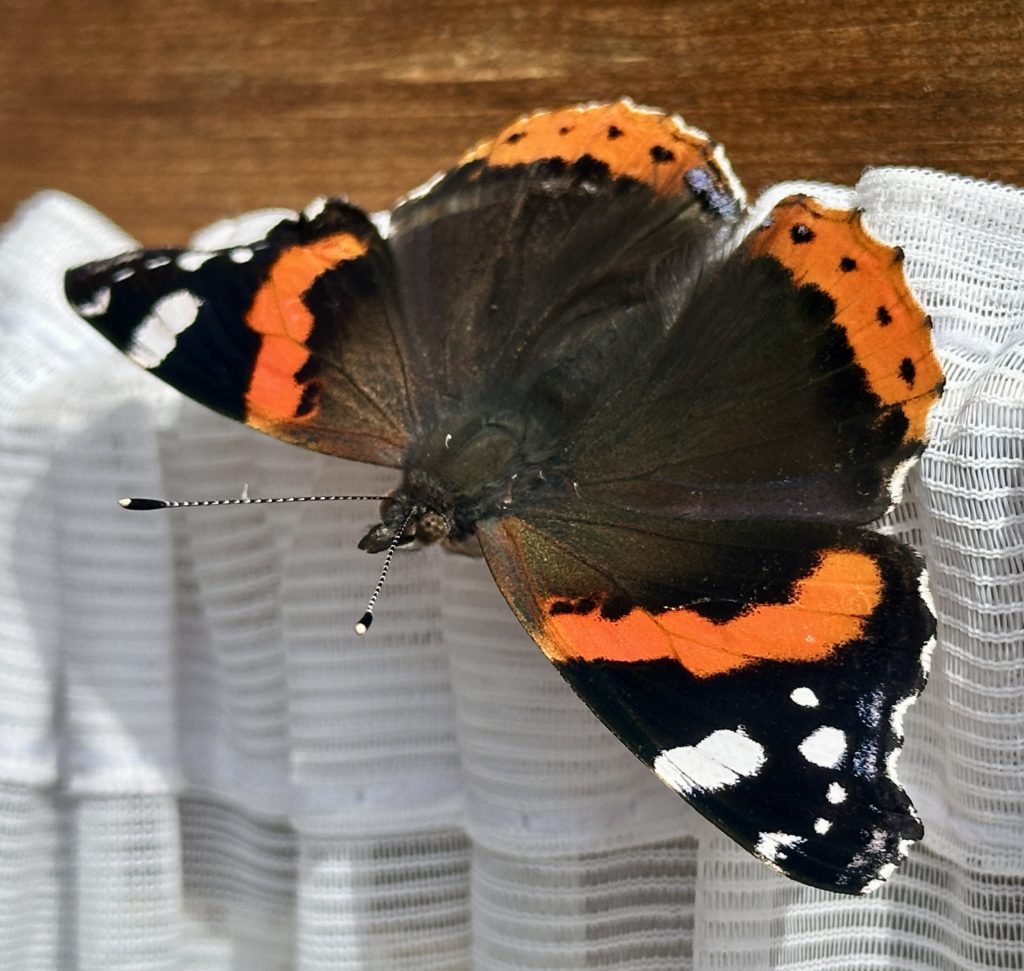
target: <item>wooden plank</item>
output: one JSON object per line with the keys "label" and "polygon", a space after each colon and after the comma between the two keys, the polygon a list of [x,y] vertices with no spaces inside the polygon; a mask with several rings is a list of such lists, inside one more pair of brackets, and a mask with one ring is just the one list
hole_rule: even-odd
{"label": "wooden plank", "polygon": [[1024,14],[1018,0],[912,0],[900,3],[715,0],[574,3],[549,0],[419,0],[415,3],[323,0],[155,0],[6,1],[0,47],[0,219],[37,188],[56,187],[81,196],[149,244],[181,240],[193,229],[223,215],[266,205],[300,206],[318,194],[345,194],[367,207],[383,207],[524,110],[629,94],[638,101],[676,110],[723,142],[741,178],[751,191],[788,177],[852,182],[867,165],[900,164],[927,166],[1024,184],[1024,102],[1018,92],[1024,61]]}

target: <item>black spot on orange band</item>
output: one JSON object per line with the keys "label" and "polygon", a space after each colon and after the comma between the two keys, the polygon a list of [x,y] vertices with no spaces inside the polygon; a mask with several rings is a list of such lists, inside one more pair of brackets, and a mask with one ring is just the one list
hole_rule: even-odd
{"label": "black spot on orange band", "polygon": [[[847,363],[857,365],[865,375],[871,392],[885,405],[898,405],[894,418],[905,424],[905,441],[925,441],[925,420],[942,387],[942,372],[933,351],[928,318],[907,288],[896,249],[878,242],[863,229],[860,212],[827,208],[807,196],[794,196],[782,201],[772,210],[771,218],[746,241],[750,255],[771,255],[788,270],[801,292],[820,292],[834,302],[834,323],[842,329],[853,355]],[[798,226],[813,225],[813,238],[808,242]],[[839,360],[828,363],[834,368],[845,366]],[[865,299],[867,286],[876,299]]]}
{"label": "black spot on orange band", "polygon": [[793,243],[798,245],[811,242],[814,238],[814,234],[810,227],[802,223],[797,223],[790,228],[790,236]]}
{"label": "black spot on orange band", "polygon": [[910,387],[914,386],[916,371],[915,365],[911,359],[907,357],[900,362],[899,370],[899,374],[902,380]]}
{"label": "black spot on orange band", "polygon": [[657,111],[639,108],[625,100],[617,102],[537,112],[516,120],[494,138],[478,144],[460,159],[463,166],[482,161],[487,168],[505,168],[545,161],[549,166],[558,161],[575,169],[585,157],[603,165],[609,179],[627,178],[649,185],[658,195],[673,196],[689,189],[688,173],[699,170],[708,184],[699,198],[714,198],[716,214],[733,220],[740,212],[742,192],[716,145],[700,132],[685,126],[680,119]]}

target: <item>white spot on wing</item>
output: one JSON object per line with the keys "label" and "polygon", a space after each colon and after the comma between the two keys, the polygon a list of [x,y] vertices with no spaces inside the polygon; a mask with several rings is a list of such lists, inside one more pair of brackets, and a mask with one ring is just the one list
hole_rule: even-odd
{"label": "white spot on wing", "polygon": [[899,786],[897,771],[898,761],[902,751],[902,747],[896,747],[890,752],[886,758],[885,769],[885,774],[895,785]]}
{"label": "white spot on wing", "polygon": [[845,756],[847,741],[845,733],[839,729],[829,726],[821,726],[801,742],[799,750],[806,760],[813,764],[828,768],[836,768]]}
{"label": "white spot on wing", "polygon": [[320,216],[326,208],[328,200],[327,197],[320,196],[310,202],[303,211],[303,215],[310,221],[314,220]]}
{"label": "white spot on wing", "polygon": [[847,792],[844,787],[834,782],[829,785],[826,795],[828,802],[832,804],[840,804],[846,800],[847,796]]}
{"label": "white spot on wing", "polygon": [[797,687],[790,695],[791,700],[798,705],[805,707],[818,707],[819,700],[813,690],[807,687]]}
{"label": "white spot on wing", "polygon": [[109,308],[111,297],[111,291],[109,287],[100,287],[93,295],[91,299],[75,305],[77,310],[82,316],[89,318],[100,316],[104,314]]}
{"label": "white spot on wing", "polygon": [[229,252],[230,259],[235,263],[245,263],[251,260],[254,254],[252,249],[245,247],[236,247]]}
{"label": "white spot on wing", "polygon": [[936,616],[935,606],[930,589],[930,581],[927,569],[923,568],[918,579],[918,588],[920,596],[933,616]]}
{"label": "white spot on wing", "polygon": [[906,459],[899,463],[894,470],[889,486],[890,502],[894,505],[898,504],[902,497],[908,475],[910,471],[917,462],[917,456]]}
{"label": "white spot on wing", "polygon": [[754,851],[771,861],[775,861],[786,858],[788,854],[784,852],[785,849],[794,847],[806,841],[803,837],[781,832],[766,832],[760,834]]}
{"label": "white spot on wing", "polygon": [[144,261],[143,266],[146,269],[156,269],[171,263],[171,259],[166,256],[155,256]]}
{"label": "white spot on wing", "polygon": [[377,230],[382,239],[386,239],[389,236],[391,228],[391,215],[390,211],[384,210],[370,215],[370,220]]}
{"label": "white spot on wing", "polygon": [[116,269],[111,275],[111,282],[118,283],[128,279],[133,275],[135,271],[134,267],[129,266]]}
{"label": "white spot on wing", "polygon": [[747,202],[746,192],[735,173],[721,145],[716,145],[713,153],[713,157],[724,176],[729,189],[735,197],[741,209],[745,207]]}
{"label": "white spot on wing", "polygon": [[176,263],[179,268],[187,272],[193,272],[197,270],[215,255],[213,252],[192,251],[179,254],[176,259]]}
{"label": "white spot on wing", "polygon": [[885,881],[894,873],[897,868],[897,864],[892,861],[881,866],[878,872],[878,879]]}
{"label": "white spot on wing", "polygon": [[924,646],[921,656],[921,665],[922,669],[926,675],[930,673],[933,653],[936,645],[936,639],[932,636]]}
{"label": "white spot on wing", "polygon": [[[930,579],[927,569],[922,569],[918,582],[918,588],[920,596],[933,617],[937,617],[935,605],[930,588]],[[921,662],[922,669],[926,675],[930,673],[933,653],[936,643],[934,635],[928,641],[922,649]]]}
{"label": "white spot on wing", "polygon": [[130,357],[145,368],[150,369],[157,367],[175,347],[177,337],[193,323],[198,315],[201,303],[196,296],[185,290],[177,290],[163,297],[154,304],[152,311],[134,331],[131,344],[127,352]]}
{"label": "white spot on wing", "polygon": [[422,184],[411,191],[399,199],[395,206],[396,210],[401,205],[407,202],[419,199],[427,195],[432,189],[438,185],[447,173],[442,171],[435,174]]}
{"label": "white spot on wing", "polygon": [[917,694],[911,694],[899,700],[894,706],[890,716],[890,723],[894,733],[899,737],[904,736],[904,721],[906,713],[917,698]]}
{"label": "white spot on wing", "polygon": [[827,819],[819,817],[814,821],[814,829],[817,834],[822,835],[826,834],[831,829],[832,823]]}
{"label": "white spot on wing", "polygon": [[669,787],[680,793],[690,793],[696,790],[710,792],[738,784],[742,778],[756,775],[765,762],[765,753],[762,746],[747,736],[741,726],[735,730],[719,730],[707,736],[695,746],[681,746],[662,752],[654,761],[654,771]]}

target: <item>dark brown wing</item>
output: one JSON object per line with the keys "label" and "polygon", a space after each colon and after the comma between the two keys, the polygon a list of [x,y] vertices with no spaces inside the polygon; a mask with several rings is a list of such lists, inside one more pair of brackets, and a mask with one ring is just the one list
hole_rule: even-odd
{"label": "dark brown wing", "polygon": [[706,263],[665,339],[624,357],[628,364],[607,373],[605,391],[546,470],[542,487],[516,495],[505,516],[484,522],[478,531],[492,572],[516,615],[583,700],[665,782],[743,846],[797,880],[848,894],[870,890],[891,873],[923,829],[895,775],[904,713],[922,687],[934,629],[920,561],[906,546],[859,528],[883,512],[899,490],[901,473],[923,448],[927,411],[941,391],[942,376],[932,351],[928,320],[903,285],[898,254],[861,231],[858,214],[827,210],[808,198],[792,198],[775,207],[771,220],[726,261]]}

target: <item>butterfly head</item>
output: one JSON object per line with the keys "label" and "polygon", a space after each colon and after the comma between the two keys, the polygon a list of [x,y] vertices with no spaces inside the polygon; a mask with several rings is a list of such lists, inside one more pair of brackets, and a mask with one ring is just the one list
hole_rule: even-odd
{"label": "butterfly head", "polygon": [[359,542],[358,547],[366,552],[375,553],[384,551],[397,541],[397,545],[404,546],[416,542],[429,545],[445,539],[453,533],[455,526],[455,511],[451,493],[432,477],[422,474],[407,477],[403,485],[383,499],[380,506],[380,522],[373,526]]}

